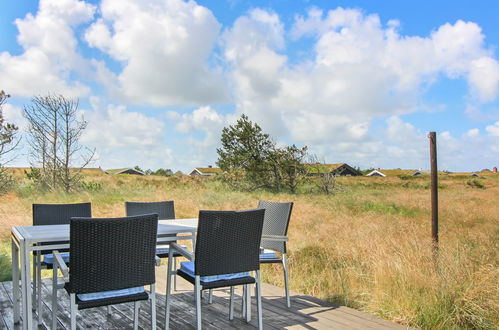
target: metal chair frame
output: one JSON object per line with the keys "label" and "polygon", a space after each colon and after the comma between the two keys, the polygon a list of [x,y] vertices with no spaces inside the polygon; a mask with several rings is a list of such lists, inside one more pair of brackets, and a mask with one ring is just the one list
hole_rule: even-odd
{"label": "metal chair frame", "polygon": [[[155,265],[159,266],[159,258],[155,256],[157,225],[157,214],[151,214],[142,216],[119,218],[72,218],[70,226],[70,257],[76,255],[75,259],[71,264],[71,271],[63,259],[59,251],[53,251],[54,256],[52,306],[52,329],[57,329],[57,292],[58,288],[64,287],[70,296],[70,318],[71,330],[76,330],[76,321],[77,309],[83,309],[128,302],[134,302],[134,330],[138,330],[138,320],[140,300],[149,300],[151,309],[151,329],[156,330]],[[81,293],[100,292],[125,288],[138,287],[148,285],[151,291],[121,296],[95,299],[90,301],[80,301],[76,296]],[[64,283],[62,286],[58,284],[57,275],[58,270],[62,271]],[[120,250],[125,248],[130,260],[123,261]],[[87,270],[88,265],[92,265],[93,270]],[[113,234],[113,240],[108,238]]]}
{"label": "metal chair frame", "polygon": [[[174,250],[195,263],[194,278],[178,269],[177,274],[193,284],[194,288],[196,307],[196,329],[202,329],[201,302],[201,296],[202,290],[208,290],[221,287],[230,287],[229,320],[233,320],[234,310],[234,286],[243,285],[249,292],[249,285],[255,283],[258,313],[258,328],[263,330],[263,314],[262,309],[259,252],[259,248],[265,210],[257,209],[245,211],[200,211],[198,230],[194,255],[174,242],[170,246],[169,261],[172,260]],[[171,290],[171,276],[174,270],[172,269],[173,263],[168,262],[165,322],[165,329],[169,329]],[[212,282],[203,282],[203,276],[210,276],[237,273],[242,272],[254,272],[255,276],[246,276],[235,279],[219,280]],[[246,295],[247,303],[246,322],[251,320],[249,295]]]}
{"label": "metal chair frame", "polygon": [[[75,203],[71,204],[32,204],[33,226],[44,225],[69,224],[71,217],[91,217],[91,203]],[[42,304],[40,303],[41,295],[41,273],[42,269],[49,269],[54,268],[47,264],[43,264],[41,259],[42,255],[52,253],[51,251],[36,251],[33,256],[33,286],[32,301],[34,302],[33,307],[36,311],[38,316],[38,324],[42,325],[42,320],[41,316],[42,312]]]}

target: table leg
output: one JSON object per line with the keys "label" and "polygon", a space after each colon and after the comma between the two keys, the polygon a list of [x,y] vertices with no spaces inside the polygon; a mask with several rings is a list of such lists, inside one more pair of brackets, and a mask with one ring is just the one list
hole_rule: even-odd
{"label": "table leg", "polygon": [[13,238],[11,243],[12,247],[12,288],[13,292],[14,318],[14,323],[18,323],[20,320],[19,296],[20,291],[19,282],[19,248]]}
{"label": "table leg", "polygon": [[30,252],[28,248],[28,245],[25,241],[21,241],[21,277],[23,290],[22,294],[23,308],[22,312],[23,320],[23,329],[27,330],[31,330],[33,325],[32,306],[31,280],[30,267]]}

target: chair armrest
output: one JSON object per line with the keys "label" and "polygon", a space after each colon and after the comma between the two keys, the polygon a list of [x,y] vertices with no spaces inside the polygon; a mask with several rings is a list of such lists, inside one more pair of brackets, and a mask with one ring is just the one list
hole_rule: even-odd
{"label": "chair armrest", "polygon": [[161,259],[157,256],[155,256],[155,264],[156,266],[160,266],[161,264]]}
{"label": "chair armrest", "polygon": [[53,253],[54,261],[55,266],[59,268],[61,271],[63,275],[64,281],[67,282],[69,281],[69,269],[65,262],[64,261],[58,250],[55,250],[51,253]]}
{"label": "chair armrest", "polygon": [[176,243],[171,243],[170,245],[170,249],[172,249],[176,251],[186,258],[191,261],[194,259],[194,255],[186,249]]}
{"label": "chair armrest", "polygon": [[288,241],[288,237],[287,236],[271,235],[262,235],[262,240],[269,241],[277,241],[286,242]]}

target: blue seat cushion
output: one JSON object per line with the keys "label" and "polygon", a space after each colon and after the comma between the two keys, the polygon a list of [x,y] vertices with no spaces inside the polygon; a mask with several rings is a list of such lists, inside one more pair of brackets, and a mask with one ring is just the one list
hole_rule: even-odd
{"label": "blue seat cushion", "polygon": [[140,286],[142,287],[134,287],[125,289],[106,291],[99,292],[93,293],[79,294],[77,295],[80,300],[85,301],[96,300],[100,299],[111,298],[130,295],[136,294],[145,292],[144,291],[144,287]]}
{"label": "blue seat cushion", "polygon": [[[47,264],[53,264],[54,260],[54,258],[53,254],[47,254],[43,256],[43,262]],[[62,258],[65,263],[69,263],[69,253],[60,253],[60,254]]]}
{"label": "blue seat cushion", "polygon": [[[249,276],[249,272],[242,272],[240,273],[235,273],[218,275],[208,276],[202,276],[200,280],[204,282],[212,282],[224,280],[228,280],[247,277]],[[188,262],[181,262],[180,265],[181,265],[180,269],[185,273],[195,279],[194,262],[190,261]]]}
{"label": "blue seat cushion", "polygon": [[274,252],[263,252],[265,253],[260,253],[259,258],[262,259],[278,259],[278,257],[276,253]]}

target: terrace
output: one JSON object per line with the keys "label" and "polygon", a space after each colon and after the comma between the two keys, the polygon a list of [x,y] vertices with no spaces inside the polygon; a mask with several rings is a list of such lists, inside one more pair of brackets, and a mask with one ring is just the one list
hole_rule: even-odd
{"label": "terrace", "polygon": [[[335,305],[313,297],[292,292],[292,304],[290,309],[286,308],[283,289],[269,284],[263,284],[263,317],[264,327],[268,329],[386,329],[405,329],[405,327],[344,306]],[[235,316],[233,321],[228,321],[228,289],[214,291],[213,304],[208,304],[206,299],[203,304],[203,327],[207,329],[225,329],[229,328],[246,329],[253,329],[257,327],[256,307],[253,300],[252,313],[252,321],[248,324],[241,318],[240,309],[241,297],[236,298]],[[133,303],[112,306],[112,314],[108,315],[105,307],[87,309],[78,312],[78,329],[124,329],[132,327],[133,319]],[[171,329],[194,329],[196,324],[194,298],[192,285],[178,277],[178,290],[174,292],[174,299],[171,306],[171,314],[170,325]],[[22,323],[13,325],[12,282],[0,282],[0,329],[22,329]],[[157,297],[158,329],[164,329],[165,295],[165,266],[157,268]],[[44,279],[42,290],[44,308],[42,318],[42,325],[37,329],[50,329],[51,321],[51,279]],[[59,297],[58,329],[69,329],[69,298],[66,293],[60,292]],[[139,322],[142,329],[150,329],[150,320],[148,304],[144,302],[140,311]]]}

